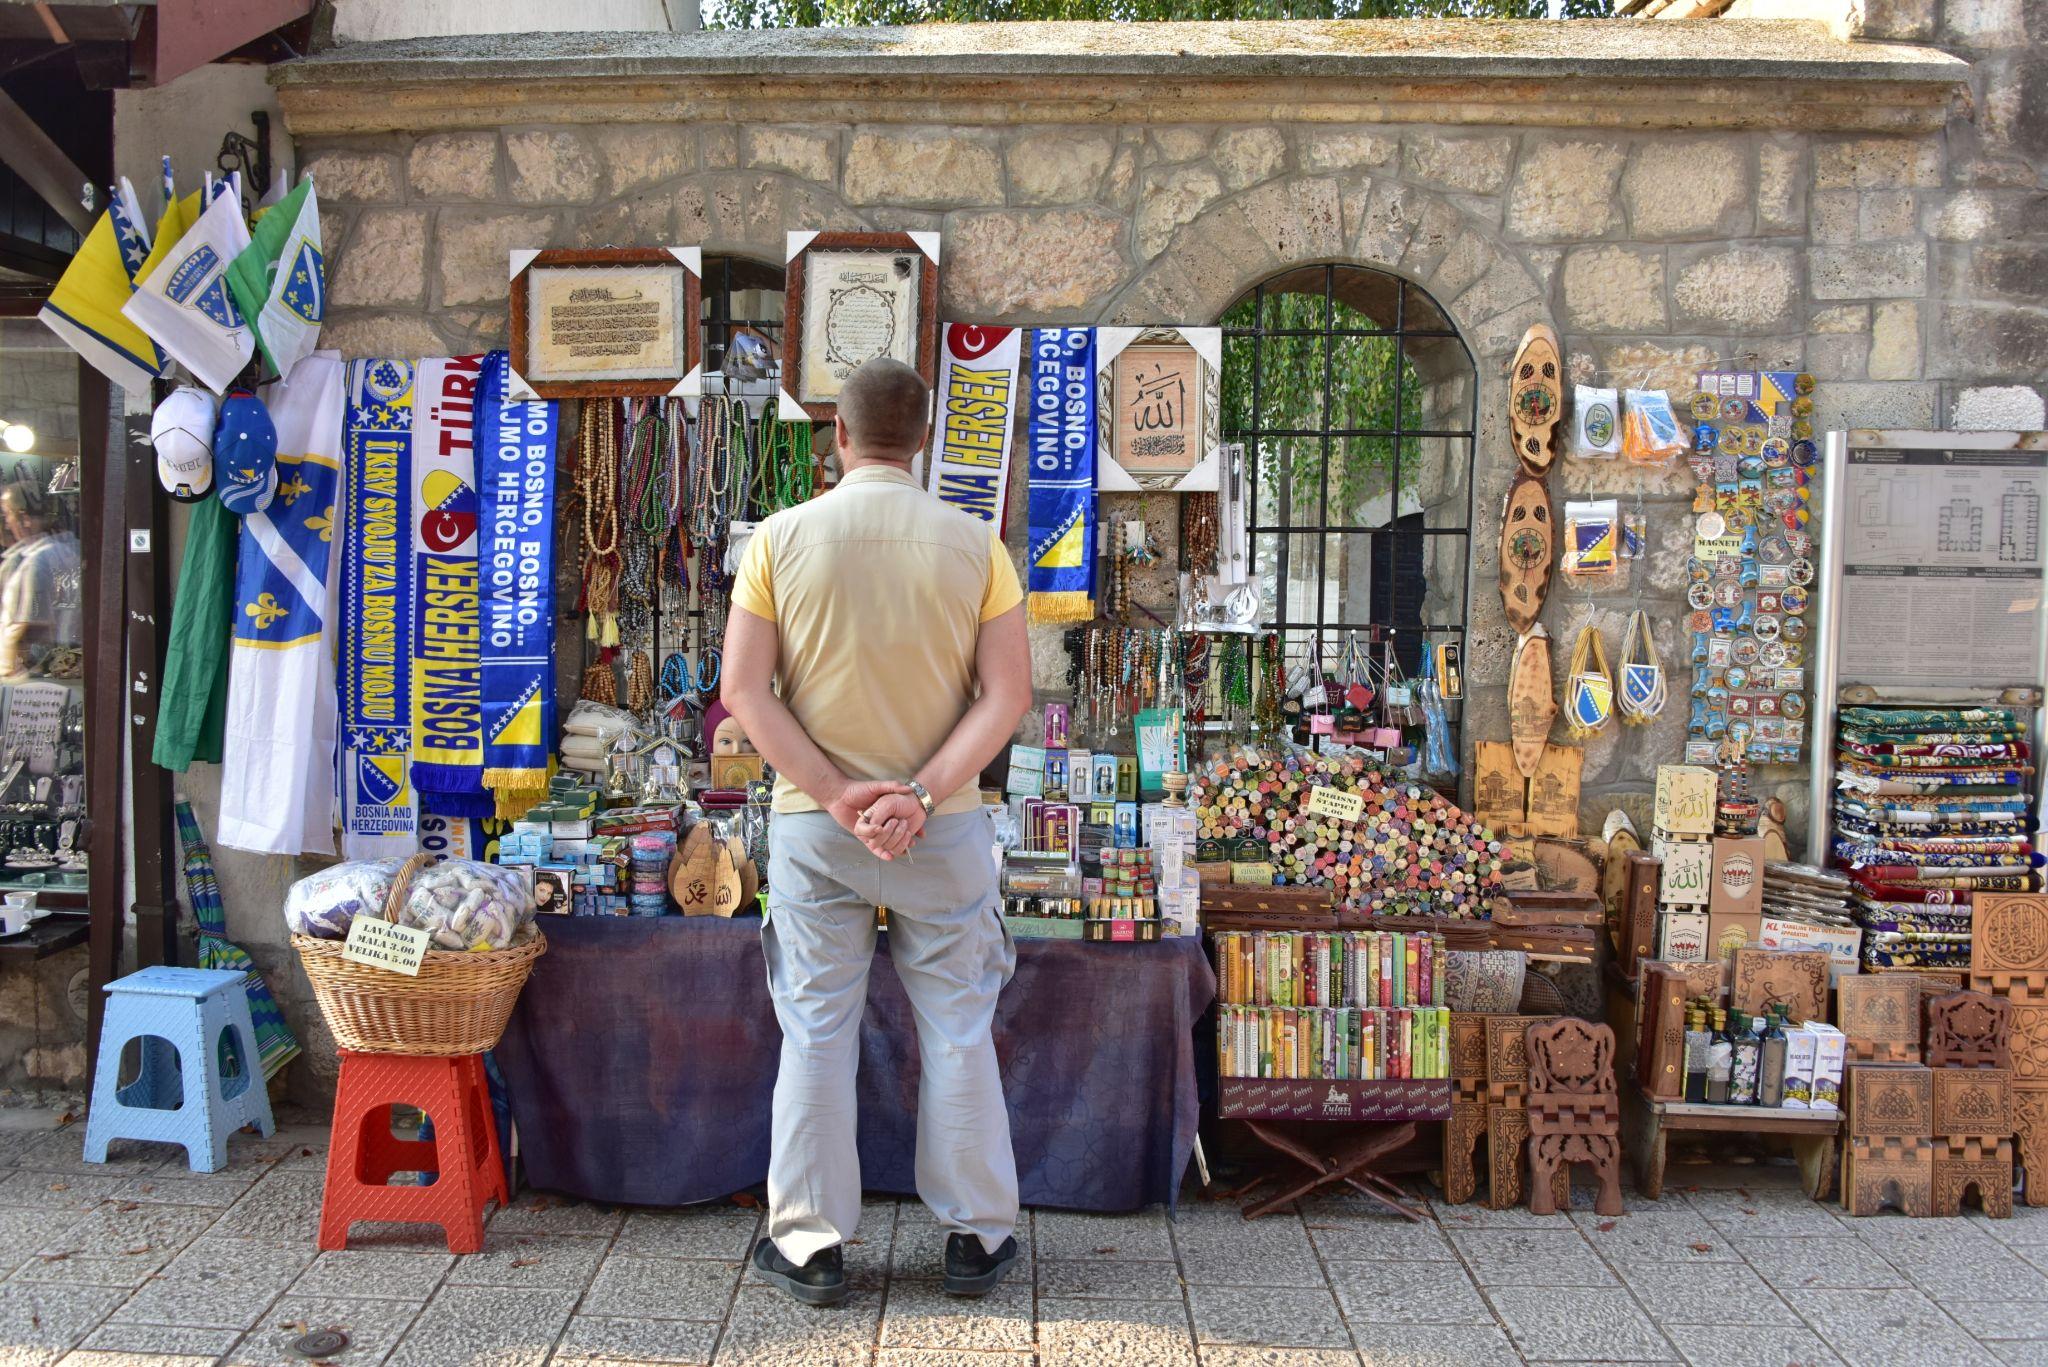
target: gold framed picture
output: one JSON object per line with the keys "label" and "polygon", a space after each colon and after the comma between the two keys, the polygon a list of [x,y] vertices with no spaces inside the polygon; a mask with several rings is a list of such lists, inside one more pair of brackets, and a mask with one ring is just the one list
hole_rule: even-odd
{"label": "gold framed picture", "polygon": [[701,251],[692,247],[521,250],[511,253],[509,344],[511,398],[684,397],[700,393]]}
{"label": "gold framed picture", "polygon": [[1099,446],[1097,485],[1099,491],[1207,492],[1219,489],[1217,453],[1220,442],[1220,329],[1165,327],[1137,328],[1099,328],[1097,365]]}

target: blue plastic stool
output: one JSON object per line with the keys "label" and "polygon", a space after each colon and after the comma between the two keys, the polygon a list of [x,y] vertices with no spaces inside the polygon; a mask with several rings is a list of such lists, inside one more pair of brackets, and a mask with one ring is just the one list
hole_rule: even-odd
{"label": "blue plastic stool", "polygon": [[[84,1145],[85,1161],[106,1162],[109,1143],[118,1138],[178,1144],[186,1147],[191,1170],[216,1172],[227,1164],[227,1135],[251,1123],[266,1137],[276,1129],[261,1073],[243,972],[157,966],[111,982]],[[138,1079],[124,1087],[117,1085],[123,1049],[130,1040],[140,1040],[141,1064]]]}

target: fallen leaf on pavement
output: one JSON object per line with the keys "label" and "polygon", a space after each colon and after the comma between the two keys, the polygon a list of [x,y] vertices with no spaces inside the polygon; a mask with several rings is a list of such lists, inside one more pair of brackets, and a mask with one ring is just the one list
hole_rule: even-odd
{"label": "fallen leaf on pavement", "polygon": [[1617,1227],[1617,1221],[1610,1219],[1601,1222],[1596,1226],[1597,1232],[1611,1232]]}

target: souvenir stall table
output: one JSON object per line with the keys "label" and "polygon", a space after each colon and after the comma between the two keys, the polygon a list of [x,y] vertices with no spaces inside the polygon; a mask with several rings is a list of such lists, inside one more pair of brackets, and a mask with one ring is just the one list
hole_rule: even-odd
{"label": "souvenir stall table", "polygon": [[[540,1189],[625,1204],[677,1205],[719,1198],[765,1181],[769,1156],[770,1106],[782,1038],[769,1000],[757,919],[667,918],[558,918],[549,927],[550,952],[537,966],[494,1056],[509,1092],[527,1179]],[[1214,994],[1215,980],[1194,938],[1170,938],[1154,943],[1097,947],[1078,940],[1020,939],[1015,976],[1002,993],[994,1027],[1024,1204],[1112,1212],[1174,1201],[1194,1146],[1199,1109],[1192,1033]],[[912,1194],[918,1065],[913,1019],[882,936],[872,969],[859,1076],[860,1155],[864,1185],[875,1190]]]}

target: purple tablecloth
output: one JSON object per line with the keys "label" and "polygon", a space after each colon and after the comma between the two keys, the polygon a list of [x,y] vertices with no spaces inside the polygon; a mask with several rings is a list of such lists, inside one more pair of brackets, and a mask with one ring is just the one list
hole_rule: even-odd
{"label": "purple tablecloth", "polygon": [[[780,1037],[766,985],[757,918],[550,918],[548,952],[539,959],[495,1057],[506,1083],[527,1178],[537,1188],[608,1202],[664,1206],[716,1199],[765,1181]],[[1001,994],[995,1030],[1025,1204],[1112,1212],[1173,1201],[1195,1141],[1199,1111],[1192,1031],[1214,994],[1215,980],[1196,939],[1175,939],[1147,945],[1020,940],[1016,975]],[[861,1049],[859,1149],[867,1189],[914,1195],[915,1101],[920,1070],[910,1007],[887,953],[885,934],[873,968]]]}

